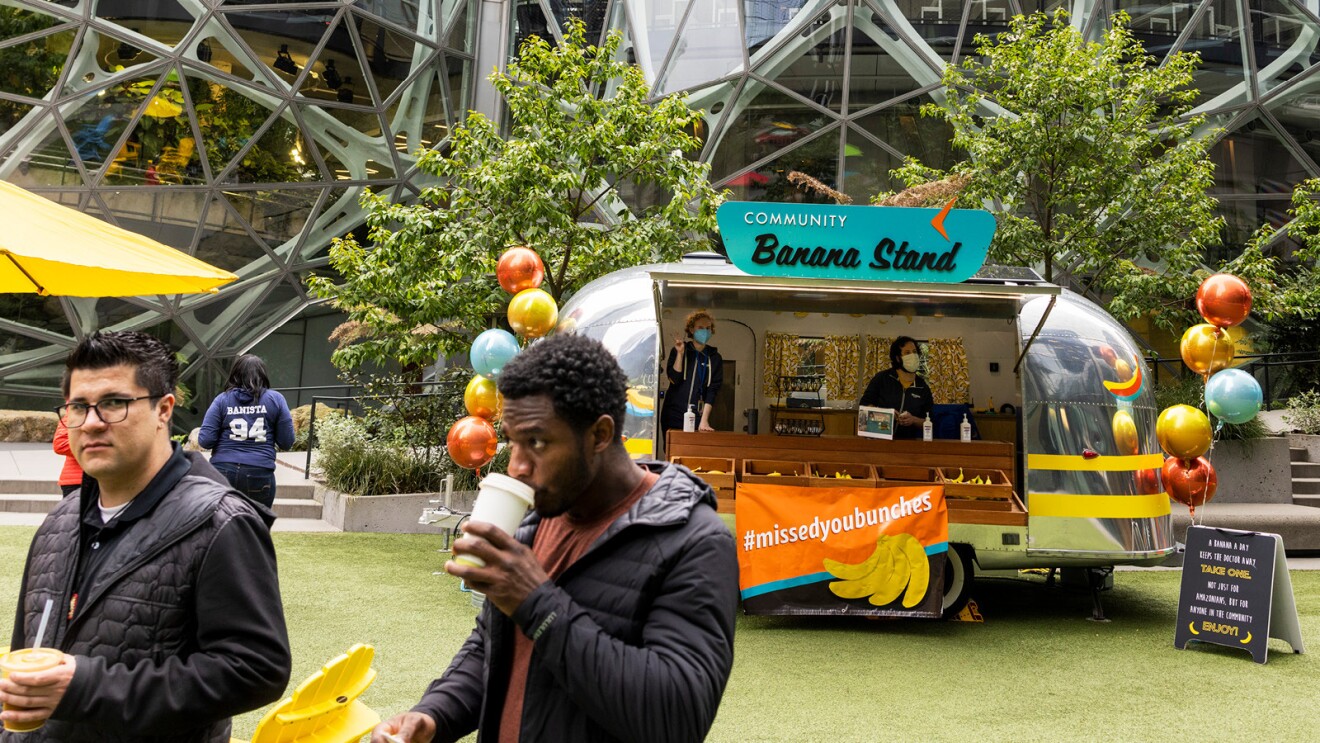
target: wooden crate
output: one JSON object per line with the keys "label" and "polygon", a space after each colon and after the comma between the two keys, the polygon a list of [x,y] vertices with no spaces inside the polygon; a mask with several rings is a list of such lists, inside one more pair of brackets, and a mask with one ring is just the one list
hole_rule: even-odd
{"label": "wooden crate", "polygon": [[[854,463],[811,462],[807,464],[810,477],[809,487],[836,487],[873,488],[876,484],[874,469],[870,464]],[[849,474],[849,478],[836,478],[835,473]]]}
{"label": "wooden crate", "polygon": [[[1028,519],[1026,509],[1016,495],[1012,494],[1010,498],[1002,501],[983,499],[954,499],[945,501],[948,509],[949,524],[975,524],[1026,527]],[[991,507],[999,505],[1004,507]]]}
{"label": "wooden crate", "polygon": [[[740,479],[741,483],[807,487],[810,480],[805,462],[781,460],[743,459]],[[770,475],[776,471],[779,475]]]}
{"label": "wooden crate", "polygon": [[731,488],[726,489],[722,488],[716,488],[715,493],[717,500],[717,513],[727,514],[731,514],[735,513],[735,489]]}
{"label": "wooden crate", "polygon": [[683,465],[716,490],[727,489],[731,491],[735,488],[737,476],[734,459],[724,458],[686,456],[673,456],[668,460],[672,463]]}
{"label": "wooden crate", "polygon": [[900,487],[924,484],[937,482],[938,478],[937,468],[907,465],[876,465],[876,487]]}
{"label": "wooden crate", "polygon": [[[938,475],[943,485],[946,500],[969,499],[986,499],[1008,501],[1014,496],[1011,482],[1002,470],[969,468],[939,468]],[[990,480],[990,484],[973,484],[965,481],[979,478]],[[952,482],[961,473],[964,482]]]}

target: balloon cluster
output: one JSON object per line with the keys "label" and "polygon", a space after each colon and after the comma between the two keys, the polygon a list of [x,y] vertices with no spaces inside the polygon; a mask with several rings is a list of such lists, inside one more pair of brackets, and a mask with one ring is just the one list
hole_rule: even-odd
{"label": "balloon cluster", "polygon": [[[495,382],[504,367],[521,349],[515,334],[496,328],[484,331],[474,339],[469,356],[475,375],[465,388],[464,403],[468,415],[458,420],[448,431],[447,449],[451,458],[461,467],[476,470],[488,463],[497,452],[498,438],[493,422],[500,416],[503,401]],[[510,326],[525,339],[541,338],[555,328],[558,315],[557,303],[550,294],[539,288],[545,276],[544,266],[539,256],[529,248],[520,246],[509,249],[500,257],[497,268],[497,278],[502,288],[514,296],[509,304],[507,314]]]}
{"label": "balloon cluster", "polygon": [[[1228,274],[1215,274],[1203,281],[1196,294],[1196,306],[1205,322],[1191,327],[1182,335],[1180,353],[1187,366],[1205,378],[1205,408],[1222,423],[1241,424],[1253,419],[1261,407],[1263,397],[1260,386],[1249,373],[1231,367],[1235,354],[1235,339],[1227,330],[1241,323],[1251,311],[1252,299],[1249,287],[1241,278]],[[1162,470],[1165,491],[1174,499],[1188,506],[1194,518],[1195,508],[1212,499],[1217,487],[1217,476],[1213,466],[1204,455],[1210,450],[1215,432],[1206,413],[1190,405],[1174,405],[1162,411],[1157,420],[1156,431],[1160,445],[1168,456]]]}

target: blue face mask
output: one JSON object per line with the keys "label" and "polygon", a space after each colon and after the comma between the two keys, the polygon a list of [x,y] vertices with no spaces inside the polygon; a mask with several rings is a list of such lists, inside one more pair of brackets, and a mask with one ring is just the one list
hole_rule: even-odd
{"label": "blue face mask", "polygon": [[712,330],[703,328],[694,330],[693,337],[696,342],[703,345],[707,344],[712,334]]}

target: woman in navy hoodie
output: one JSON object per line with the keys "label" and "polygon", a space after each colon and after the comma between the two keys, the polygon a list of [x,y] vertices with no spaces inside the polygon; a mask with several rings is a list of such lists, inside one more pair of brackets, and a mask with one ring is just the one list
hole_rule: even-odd
{"label": "woman in navy hoodie", "polygon": [[212,451],[211,464],[224,475],[231,485],[255,501],[272,508],[276,490],[274,473],[276,445],[285,450],[292,446],[295,436],[292,418],[285,398],[278,392],[271,389],[264,363],[258,356],[247,354],[235,359],[225,390],[215,398],[206,414],[198,436],[199,445]]}

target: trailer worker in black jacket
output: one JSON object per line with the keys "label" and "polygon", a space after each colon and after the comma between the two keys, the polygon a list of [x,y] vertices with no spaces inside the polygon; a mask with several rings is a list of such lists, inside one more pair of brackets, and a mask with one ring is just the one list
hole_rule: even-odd
{"label": "trailer worker in black jacket", "polygon": [[[14,673],[0,683],[0,701],[25,709],[4,711],[5,722],[45,722],[34,733],[0,733],[2,743],[128,743],[228,743],[231,717],[277,700],[289,681],[291,661],[269,528],[274,515],[221,482],[211,466],[191,460],[168,438],[179,366],[164,343],[142,332],[92,333],[70,353],[63,382],[66,404],[59,407],[71,448],[86,474],[79,493],[60,502],[37,530],[26,563],[11,642],[13,649],[41,644],[64,652],[61,665],[46,671]],[[44,638],[37,636],[47,604],[53,607]]]}
{"label": "trailer worker in black jacket", "polygon": [[688,315],[685,321],[685,338],[676,337],[667,359],[665,370],[669,385],[665,393],[660,418],[662,442],[667,431],[673,429],[683,430],[683,418],[690,408],[695,412],[697,431],[714,431],[708,420],[723,382],[723,367],[722,356],[716,347],[709,345],[715,326],[713,317],[702,309]]}
{"label": "trailer worker in black jacket", "polygon": [[893,409],[896,411],[894,433],[896,439],[921,439],[922,426],[933,407],[933,398],[930,388],[925,379],[916,373],[920,366],[920,356],[916,341],[912,337],[900,336],[891,345],[889,352],[891,368],[877,373],[870,381],[860,400],[859,405]]}
{"label": "trailer worker in black jacket", "polygon": [[634,463],[623,446],[615,423],[625,414],[626,380],[616,361],[599,342],[580,336],[554,336],[524,350],[505,367],[497,384],[504,397],[503,422],[513,452],[507,472],[535,489],[534,509],[512,537],[490,524],[471,523],[453,550],[482,558],[485,568],[449,562],[445,569],[487,597],[476,627],[443,675],[433,682],[414,709],[381,723],[373,732],[372,743],[387,743],[389,733],[409,743],[457,740],[477,729],[482,741],[593,741],[701,741],[711,727],[731,669],[738,588],[736,552],[731,532],[716,515],[713,491],[683,468],[656,462]]}

